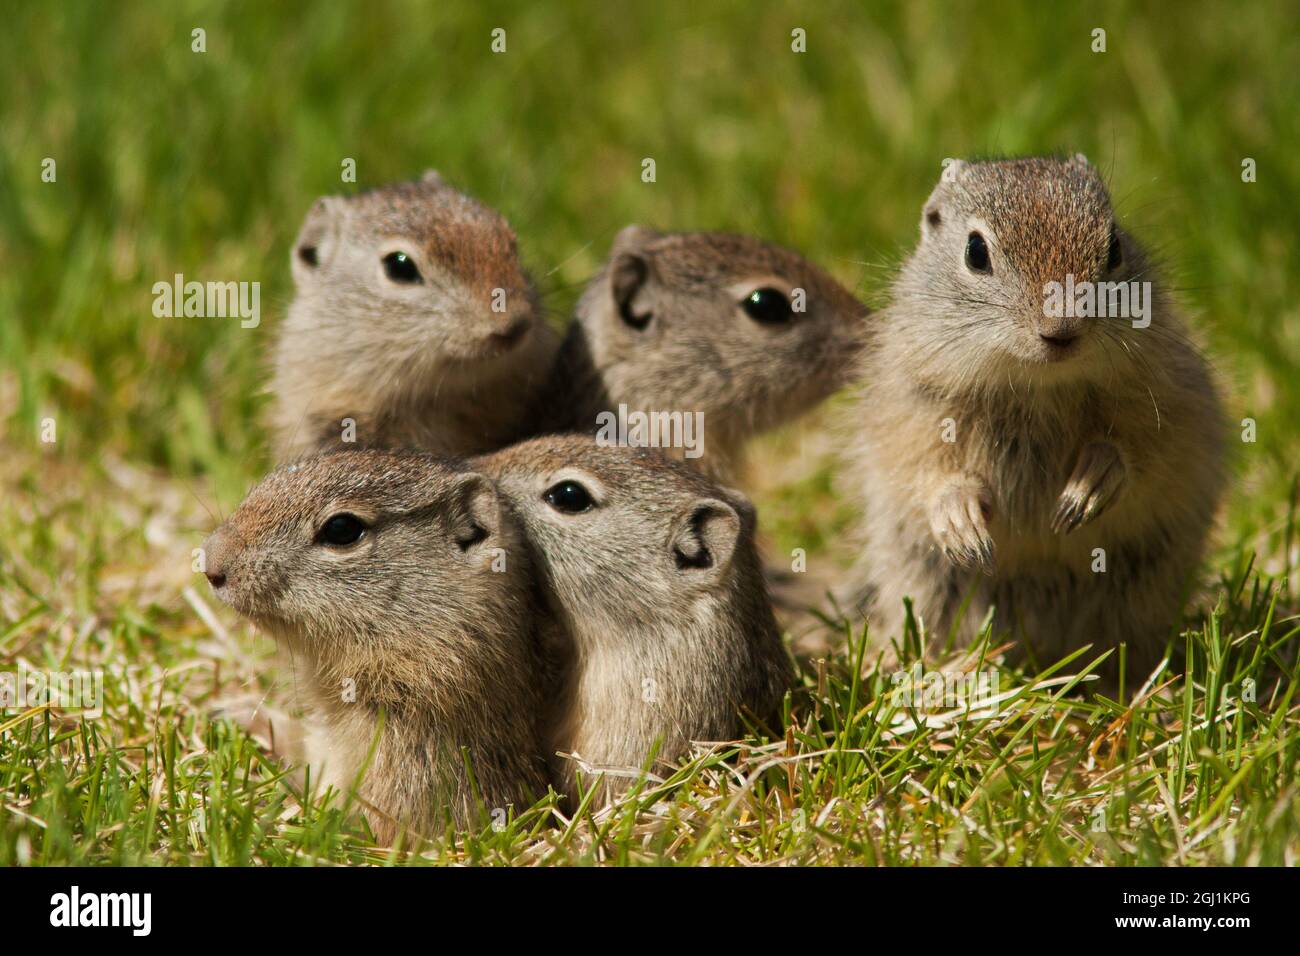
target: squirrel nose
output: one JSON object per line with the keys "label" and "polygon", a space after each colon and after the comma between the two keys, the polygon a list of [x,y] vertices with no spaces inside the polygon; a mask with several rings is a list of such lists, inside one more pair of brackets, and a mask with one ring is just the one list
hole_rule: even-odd
{"label": "squirrel nose", "polygon": [[1084,333],[1083,321],[1077,318],[1059,317],[1041,317],[1036,324],[1040,340],[1052,346],[1063,348],[1070,345]]}
{"label": "squirrel nose", "polygon": [[224,526],[212,533],[204,543],[204,563],[203,572],[213,589],[221,589],[227,582],[227,564],[229,559],[230,531]]}
{"label": "squirrel nose", "polygon": [[1078,335],[1077,331],[1050,334],[1040,333],[1040,339],[1046,342],[1059,347],[1064,347],[1069,345],[1077,339]]}
{"label": "squirrel nose", "polygon": [[502,344],[512,344],[521,338],[531,325],[526,317],[518,317],[513,319],[504,327],[492,333],[491,338]]}

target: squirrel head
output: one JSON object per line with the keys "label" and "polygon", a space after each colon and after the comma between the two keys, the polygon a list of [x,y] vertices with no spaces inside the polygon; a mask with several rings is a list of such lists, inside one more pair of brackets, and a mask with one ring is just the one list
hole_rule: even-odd
{"label": "squirrel head", "polygon": [[762,589],[754,548],[755,510],[742,493],[718,487],[693,470],[652,450],[599,445],[593,437],[572,435],[534,439],[475,460],[475,466],[495,478],[542,556],[540,573],[560,614],[572,623],[581,619],[591,630],[612,633],[654,624],[683,627],[736,607],[731,595],[739,589]]}
{"label": "squirrel head", "polygon": [[414,657],[439,635],[476,634],[487,628],[504,628],[521,613],[516,604],[527,591],[528,564],[510,516],[488,478],[428,455],[371,451],[349,451],[312,458],[280,468],[261,481],[204,544],[205,573],[218,598],[265,629],[322,660],[368,652],[376,657],[409,649]]}
{"label": "squirrel head", "polygon": [[[393,365],[445,372],[464,362],[504,362],[522,352],[521,346],[541,321],[538,297],[519,260],[515,234],[502,216],[446,183],[435,171],[428,171],[420,180],[388,185],[352,196],[319,198],[308,213],[290,254],[299,307],[317,335],[342,337],[351,348],[359,338],[387,355]],[[365,336],[358,336],[358,323],[365,323]]]}
{"label": "squirrel head", "polygon": [[1067,159],[1033,158],[983,162],[951,161],[923,208],[920,244],[903,269],[894,295],[910,315],[923,316],[927,334],[917,340],[940,344],[949,356],[960,356],[961,376],[968,376],[973,367],[1002,379],[1010,369],[1030,373],[1036,381],[1067,380],[1107,366],[1108,357],[1122,351],[1116,340],[1129,329],[1129,317],[1088,317],[1064,301],[1089,288],[1101,300],[1108,294],[1100,283],[1127,283],[1146,272],[1140,251],[1117,224],[1107,189],[1099,173],[1081,153]]}
{"label": "squirrel head", "polygon": [[616,236],[608,263],[585,291],[577,307],[577,324],[612,407],[620,403],[645,411],[702,411],[724,425],[730,420],[752,432],[782,423],[815,404],[843,385],[854,367],[867,308],[827,273],[792,251],[748,236],[703,232],[662,234],[643,226],[628,226]]}

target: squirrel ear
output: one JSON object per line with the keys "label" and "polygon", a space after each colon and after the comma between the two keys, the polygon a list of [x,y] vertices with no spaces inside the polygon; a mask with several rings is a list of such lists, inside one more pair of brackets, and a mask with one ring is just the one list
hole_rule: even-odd
{"label": "squirrel ear", "polygon": [[323,197],[316,200],[308,212],[294,244],[291,256],[292,272],[296,282],[301,282],[314,273],[332,252],[343,210],[343,200],[338,197]]}
{"label": "squirrel ear", "polygon": [[625,251],[614,254],[608,267],[608,276],[610,291],[619,317],[627,324],[636,329],[643,329],[653,316],[653,307],[648,290],[651,268],[649,260],[639,253]]}
{"label": "squirrel ear", "polygon": [[684,574],[697,575],[704,574],[711,578],[719,577],[728,567],[734,555],[743,525],[741,516],[731,504],[715,498],[695,500],[678,518],[671,533],[670,546],[675,564]]}
{"label": "squirrel ear", "polygon": [[1079,152],[1072,155],[1070,162],[1077,165],[1081,165],[1086,167],[1091,165],[1085,153]]}
{"label": "squirrel ear", "polygon": [[636,295],[649,277],[649,265],[647,260],[639,254],[628,252],[620,252],[612,258],[609,268],[609,276],[611,292],[616,303],[622,311],[630,307]]}
{"label": "squirrel ear", "polygon": [[420,182],[437,186],[446,186],[447,184],[443,176],[435,169],[430,168],[425,170],[421,177]]}
{"label": "squirrel ear", "polygon": [[620,317],[629,325],[638,329],[644,328],[654,313],[645,289],[653,271],[647,246],[660,235],[649,227],[634,224],[622,228],[614,239],[608,269],[610,290]]}
{"label": "squirrel ear", "polygon": [[611,256],[624,252],[640,253],[653,241],[659,237],[660,233],[653,229],[639,224],[632,224],[622,228],[615,236],[611,249]]}
{"label": "squirrel ear", "polygon": [[466,473],[457,476],[450,493],[447,520],[449,534],[461,552],[469,552],[497,540],[501,523],[501,504],[496,489],[489,479],[479,473]]}
{"label": "squirrel ear", "polygon": [[940,203],[933,197],[925,204],[921,224],[921,231],[923,236],[930,234],[939,228],[942,223],[943,217]]}
{"label": "squirrel ear", "polygon": [[743,492],[737,489],[728,487],[719,487],[719,496],[736,510],[741,520],[742,528],[752,529],[756,527],[757,521],[757,510],[748,496]]}
{"label": "squirrel ear", "polygon": [[957,181],[968,165],[961,159],[944,158],[941,178],[933,190],[924,207],[921,223],[921,233],[923,237],[932,233],[943,223],[943,213],[942,202],[948,185]]}

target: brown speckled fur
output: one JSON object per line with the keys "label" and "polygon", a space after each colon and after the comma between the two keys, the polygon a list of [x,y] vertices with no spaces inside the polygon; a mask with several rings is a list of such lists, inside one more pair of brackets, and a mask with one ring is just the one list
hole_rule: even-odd
{"label": "brown speckled fur", "polygon": [[[496,479],[522,520],[533,547],[556,629],[549,643],[554,672],[548,720],[551,751],[575,752],[592,765],[626,771],[642,768],[657,738],[663,738],[654,770],[662,770],[683,755],[690,740],[733,740],[744,728],[737,711],[742,708],[779,730],[779,706],[793,674],[766,594],[754,542],[755,511],[742,494],[720,488],[696,472],[651,450],[598,446],[590,436],[540,438],[476,460],[473,466]],[[543,500],[546,490],[562,480],[577,480],[596,499],[596,506],[580,514],[559,513]],[[576,764],[566,760],[555,765],[560,789],[574,795]]]}
{"label": "brown speckled fur", "polygon": [[[686,461],[716,477],[734,477],[743,445],[755,435],[796,418],[845,384],[854,369],[866,308],[830,275],[795,252],[749,236],[707,232],[661,233],[631,225],[617,235],[607,266],[591,280],[579,303],[556,364],[543,414],[534,431],[597,431],[597,413],[626,404],[630,410],[704,412],[704,457]],[[738,304],[751,292],[766,285],[787,293],[798,287],[806,292],[806,311],[781,325],[762,325],[748,316]],[[644,328],[636,328],[622,319],[611,280],[621,263],[643,262],[646,274],[633,299],[636,316],[650,316]]]}
{"label": "brown speckled fur", "polygon": [[[538,620],[531,569],[516,521],[487,478],[448,462],[422,455],[349,450],[281,468],[263,480],[205,543],[206,567],[220,598],[274,636],[291,656],[307,713],[305,757],[328,784],[345,791],[355,782],[382,721],[382,734],[359,789],[378,837],[390,842],[401,824],[428,835],[449,818],[461,827],[480,825],[479,799],[488,813],[511,804],[520,812],[546,791],[545,762],[538,734],[539,693]],[[316,541],[325,519],[342,511],[354,514],[369,526],[358,543],[339,549]],[[470,785],[460,748],[466,748],[478,791]],[[505,572],[491,569],[498,548],[505,550]],[[355,701],[344,700],[345,681],[354,681]]]}
{"label": "brown speckled fur", "polygon": [[[275,358],[273,423],[280,460],[348,446],[341,439],[345,417],[356,421],[356,447],[414,447],[443,454],[471,454],[500,447],[517,437],[537,398],[559,343],[542,318],[537,294],[519,262],[514,232],[502,217],[429,172],[420,181],[393,184],[345,198],[319,199],[307,216],[291,255],[297,293],[280,332]],[[381,259],[392,251],[403,251],[418,265],[422,283],[397,284],[385,276]],[[504,289],[506,312],[492,310],[494,289]],[[316,265],[304,261],[303,248],[315,250]]]}
{"label": "brown speckled fur", "polygon": [[[910,594],[935,643],[945,640],[963,597],[974,594],[960,633],[968,640],[993,605],[998,630],[1008,629],[1046,663],[1086,643],[1098,651],[1127,642],[1129,688],[1146,676],[1178,622],[1180,601],[1199,560],[1222,488],[1225,423],[1213,378],[1139,245],[1117,226],[1123,260],[1112,275],[1105,272],[1113,215],[1105,185],[1083,157],[958,164],[952,182],[940,182],[924,208],[920,246],[903,267],[862,365],[862,397],[853,426],[861,438],[849,471],[860,484],[866,538],[847,598],[870,612],[878,642],[900,635],[903,597]],[[1083,318],[1075,325],[1044,316],[1044,284],[1068,274],[1080,280],[1152,281],[1151,326],[1139,330],[1126,318]],[[969,232],[979,230],[989,245],[993,275],[974,275],[963,263]],[[1063,333],[1080,335],[1064,358],[1042,337]],[[1106,551],[1106,573],[1092,571],[1096,548]],[[943,420],[953,419],[957,441],[943,442]]]}

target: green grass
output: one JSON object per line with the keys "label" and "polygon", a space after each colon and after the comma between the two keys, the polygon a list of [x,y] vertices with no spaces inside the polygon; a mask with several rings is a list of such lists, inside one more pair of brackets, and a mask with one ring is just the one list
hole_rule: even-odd
{"label": "green grass", "polygon": [[[13,5],[0,42],[0,628],[0,669],[104,670],[105,712],[94,720],[40,709],[0,714],[0,864],[437,862],[1142,864],[1295,863],[1300,854],[1296,481],[1300,449],[1300,156],[1300,10],[1285,4],[1004,5],[1000,3],[575,5],[321,4],[283,10],[252,2],[101,9],[91,4]],[[435,168],[511,217],[557,324],[623,224],[746,230],[785,242],[823,263],[870,302],[881,303],[894,265],[914,241],[920,207],[947,156],[1084,150],[1106,172],[1124,223],[1161,253],[1228,386],[1232,416],[1258,422],[1258,440],[1235,450],[1233,486],[1180,641],[1192,671],[1161,674],[1158,694],[1123,704],[1052,680],[1087,667],[1089,656],[1036,673],[999,671],[1000,708],[907,726],[913,718],[887,674],[855,666],[861,633],[820,662],[806,658],[788,739],[716,748],[609,814],[562,818],[545,803],[496,831],[381,850],[355,816],[294,792],[256,742],[208,714],[222,695],[271,686],[266,644],[209,601],[189,552],[266,468],[262,358],[290,291],[287,247],[313,197],[342,190],[340,162],[354,157],[361,187]],[[771,439],[756,457],[754,485],[770,550],[808,549],[813,568],[833,564],[852,510],[836,489],[824,414]],[[186,278],[261,281],[263,322],[153,318],[151,285],[180,271]],[[489,52],[490,30],[507,29],[507,53]],[[807,30],[808,53],[790,52],[792,28]],[[1107,53],[1090,52],[1092,28],[1107,29]],[[207,53],[190,52],[193,28],[207,29]],[[640,182],[644,156],[656,158],[657,183]],[[1242,158],[1256,159],[1258,182],[1241,182]],[[57,160],[57,182],[41,182],[43,158]],[[44,418],[54,419],[57,442],[40,442]]]}

